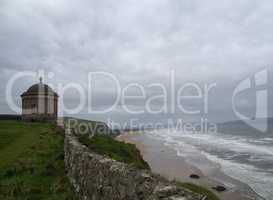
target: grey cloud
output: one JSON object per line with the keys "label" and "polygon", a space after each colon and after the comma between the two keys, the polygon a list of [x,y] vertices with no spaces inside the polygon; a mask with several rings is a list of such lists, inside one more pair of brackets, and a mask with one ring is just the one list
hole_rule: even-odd
{"label": "grey cloud", "polygon": [[[157,0],[143,1],[129,0],[115,1],[105,0],[99,1],[91,0],[67,1],[63,0],[38,2],[34,0],[1,0],[0,5],[0,64],[1,80],[7,80],[15,73],[19,71],[44,69],[55,73],[54,83],[78,82],[87,88],[87,73],[93,71],[105,71],[110,72],[117,76],[123,86],[130,82],[146,84],[157,82],[168,84],[168,75],[171,70],[175,70],[177,86],[187,82],[208,83],[216,82],[218,86],[217,91],[211,97],[213,119],[219,119],[219,115],[227,120],[233,117],[230,113],[230,101],[232,89],[242,79],[265,67],[272,68],[273,60],[273,37],[272,33],[273,21],[273,2],[269,0],[260,1],[256,0],[226,0],[222,1],[212,0],[207,1],[197,0]],[[109,105],[111,101],[109,88],[102,79],[97,92],[97,106]],[[15,88],[14,96],[18,95],[25,88],[36,80],[26,80]],[[77,102],[75,95],[67,95],[65,100],[69,105]],[[1,102],[1,112],[8,112],[7,105]],[[1,89],[1,97],[4,97],[5,84]],[[223,112],[227,112],[226,117],[221,116]],[[132,105],[140,103],[131,102]]]}

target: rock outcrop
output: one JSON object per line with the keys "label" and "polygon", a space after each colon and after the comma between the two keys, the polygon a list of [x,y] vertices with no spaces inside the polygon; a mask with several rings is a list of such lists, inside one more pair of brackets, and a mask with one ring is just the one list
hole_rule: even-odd
{"label": "rock outcrop", "polygon": [[174,183],[170,182],[159,176],[153,174],[147,170],[139,170],[127,164],[116,161],[104,156],[92,152],[85,146],[78,142],[77,137],[67,134],[65,138],[65,163],[69,178],[74,187],[79,200],[160,200],[200,200],[205,198],[201,195],[195,194],[181,187],[179,187]]}

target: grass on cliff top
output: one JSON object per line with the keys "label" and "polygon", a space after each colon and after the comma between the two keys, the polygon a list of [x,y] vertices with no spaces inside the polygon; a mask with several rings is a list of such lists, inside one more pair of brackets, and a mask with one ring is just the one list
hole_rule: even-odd
{"label": "grass on cliff top", "polygon": [[195,185],[197,184],[189,183],[185,183],[177,182],[177,185],[188,189],[193,192],[196,193],[206,196],[207,196],[207,200],[220,200],[213,192],[208,189],[201,186]]}
{"label": "grass on cliff top", "polygon": [[129,164],[131,164],[136,167],[140,169],[150,169],[150,168],[147,162],[143,159],[141,154],[139,150],[137,149],[135,145],[122,142],[118,141],[111,137],[107,135],[96,135],[91,138],[88,137],[88,135],[83,135],[79,137],[79,141],[83,144],[87,146],[91,150],[99,154],[108,156],[113,159],[122,162]]}
{"label": "grass on cliff top", "polygon": [[63,136],[57,128],[52,125],[44,123],[27,123],[16,121],[0,121],[0,199],[7,200],[75,200],[74,194],[70,191],[73,191],[65,173],[63,145]]}

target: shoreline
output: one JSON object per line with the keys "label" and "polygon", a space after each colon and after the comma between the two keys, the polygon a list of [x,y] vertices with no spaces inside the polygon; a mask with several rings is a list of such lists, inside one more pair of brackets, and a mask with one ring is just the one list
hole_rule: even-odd
{"label": "shoreline", "polygon": [[[187,162],[183,156],[178,156],[176,151],[165,145],[161,142],[154,139],[149,138],[142,133],[136,132],[126,132],[117,137],[118,140],[123,141],[129,143],[135,144],[140,151],[145,161],[147,161],[151,168],[152,172],[159,174],[164,177],[170,180],[174,180],[184,182],[188,182],[205,187],[208,189],[210,189],[222,200],[254,200],[258,198],[258,195],[246,184],[227,175],[221,171],[221,167],[215,163],[210,163],[209,167],[205,164],[208,160],[204,160],[203,164],[197,167]],[[218,192],[210,188],[217,186],[218,185],[225,186],[227,190],[223,192]],[[192,174],[196,174],[201,177],[198,179],[193,179],[189,177]]]}

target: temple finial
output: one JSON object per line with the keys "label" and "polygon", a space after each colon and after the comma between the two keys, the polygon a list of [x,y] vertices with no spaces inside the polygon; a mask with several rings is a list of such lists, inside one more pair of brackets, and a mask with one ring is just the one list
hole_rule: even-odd
{"label": "temple finial", "polygon": [[41,84],[42,84],[42,80],[43,82],[42,77],[39,78]]}

